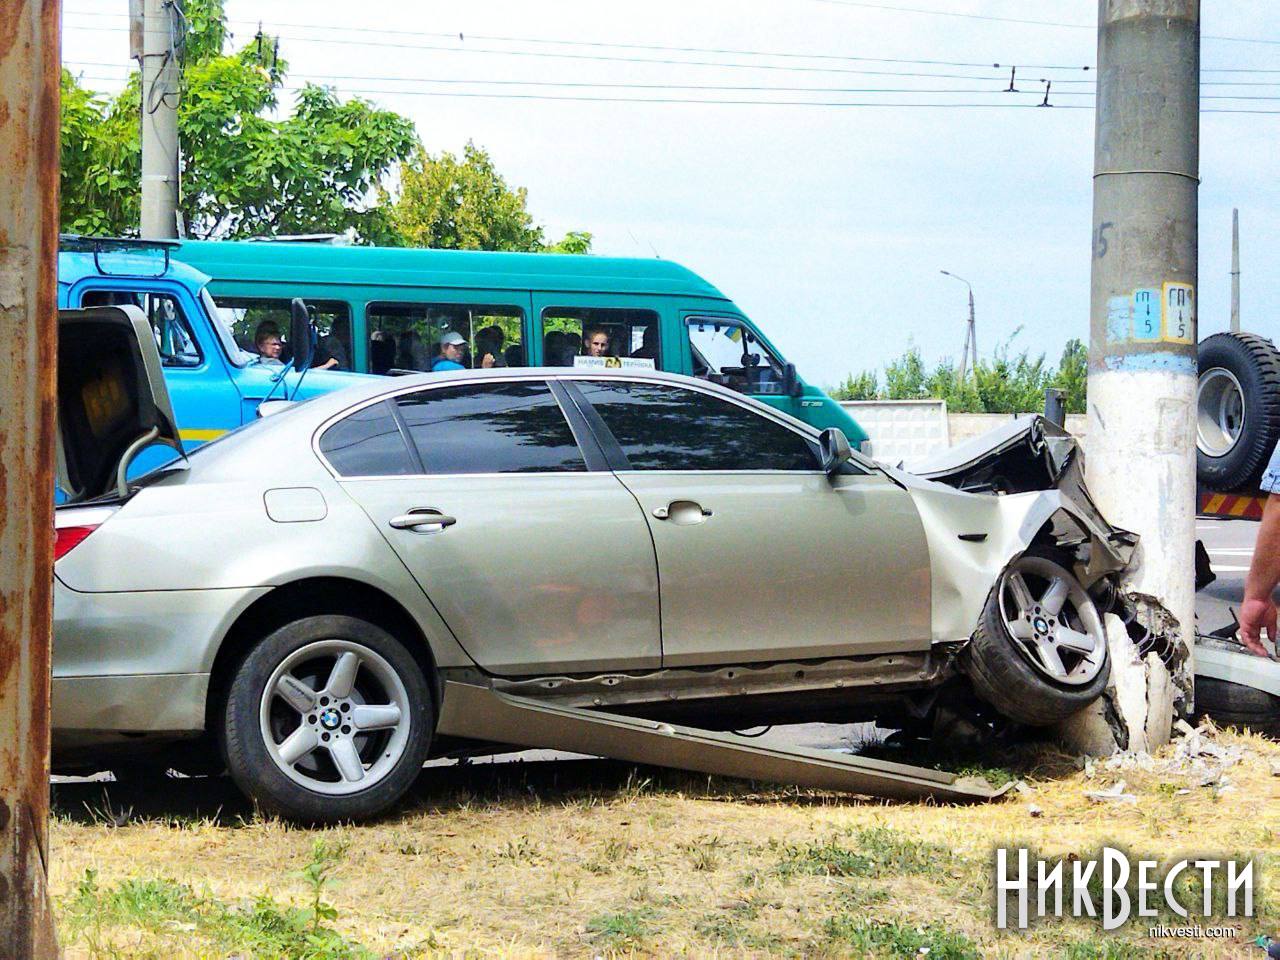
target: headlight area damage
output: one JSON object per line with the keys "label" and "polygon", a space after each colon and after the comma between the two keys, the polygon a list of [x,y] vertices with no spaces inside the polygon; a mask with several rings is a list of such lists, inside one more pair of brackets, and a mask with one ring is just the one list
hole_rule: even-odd
{"label": "headlight area damage", "polygon": [[[1123,591],[1120,576],[1134,560],[1138,535],[1108,523],[1093,501],[1084,482],[1084,455],[1076,438],[1041,416],[1012,419],[1008,425],[959,446],[899,477],[913,486],[933,551],[935,642],[957,641],[958,660],[980,696],[1010,718],[1035,725],[1053,724],[1097,702],[1122,750],[1128,740],[1114,705],[1117,693],[1109,682],[1108,637],[1126,637],[1140,660],[1153,653],[1178,680],[1190,703],[1190,678],[1182,667],[1186,659],[1175,617],[1152,596]],[[1022,659],[999,656],[1010,646]],[[977,541],[983,549],[967,549]]]}

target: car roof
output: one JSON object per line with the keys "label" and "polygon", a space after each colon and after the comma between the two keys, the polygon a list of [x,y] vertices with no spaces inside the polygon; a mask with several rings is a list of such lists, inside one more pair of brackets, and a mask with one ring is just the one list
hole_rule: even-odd
{"label": "car roof", "polygon": [[563,254],[423,249],[275,242],[183,241],[173,254],[210,274],[216,281],[307,282],[316,284],[424,287],[448,287],[553,291],[667,294],[728,300],[724,294],[696,273],[672,261],[653,258],[627,258]]}
{"label": "car roof", "polygon": [[[208,481],[243,481],[266,463],[271,464],[271,482],[309,483],[328,471],[314,455],[313,440],[332,423],[364,406],[398,394],[426,387],[537,379],[560,380],[580,379],[658,382],[693,388],[749,408],[768,418],[783,420],[793,429],[815,440],[818,432],[813,427],[755,399],[706,380],[649,369],[606,369],[549,367],[520,367],[468,370],[389,377],[372,377],[342,389],[320,395],[238,428],[190,452],[185,477],[169,477],[169,482]],[[290,391],[297,382],[294,374],[289,373]]]}

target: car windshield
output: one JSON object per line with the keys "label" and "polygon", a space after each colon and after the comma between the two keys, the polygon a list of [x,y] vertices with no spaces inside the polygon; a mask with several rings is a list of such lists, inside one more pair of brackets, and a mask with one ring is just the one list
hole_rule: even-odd
{"label": "car windshield", "polygon": [[201,301],[209,317],[214,330],[228,358],[235,365],[241,367],[264,360],[261,356],[242,349],[237,343],[228,324],[230,318],[215,303],[207,287],[201,290]]}

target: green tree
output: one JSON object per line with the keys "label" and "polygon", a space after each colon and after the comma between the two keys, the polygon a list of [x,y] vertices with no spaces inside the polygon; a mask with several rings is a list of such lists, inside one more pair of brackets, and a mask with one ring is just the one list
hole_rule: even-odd
{"label": "green tree", "polygon": [[827,392],[837,401],[856,400],[873,400],[878,398],[879,392],[878,377],[874,371],[863,371],[857,375],[849,374],[842,383]]}
{"label": "green tree", "polygon": [[[288,65],[275,57],[276,40],[261,36],[228,53],[222,0],[188,0],[178,125],[183,150],[181,208],[190,236],[228,238],[294,233],[355,231],[358,237],[377,232],[382,222],[375,189],[395,165],[411,156],[417,142],[412,121],[359,99],[341,101],[331,89],[308,84],[299,92],[292,115],[272,120]],[[62,226],[68,232],[122,234],[136,232],[139,216],[138,186],[140,174],[139,117],[144,99],[136,71],[120,94],[110,99],[83,89],[69,73],[62,74]]]}
{"label": "green tree", "polygon": [[927,396],[927,373],[918,347],[911,345],[900,358],[886,365],[884,399],[919,399]]}
{"label": "green tree", "polygon": [[1074,338],[1067,342],[1051,385],[1063,390],[1067,413],[1085,413],[1088,367],[1088,351],[1086,346],[1081,340]]}
{"label": "green tree", "polygon": [[1011,345],[1016,332],[997,348],[990,360],[983,359],[960,380],[956,365],[947,357],[930,369],[926,367],[918,348],[912,345],[898,358],[886,365],[884,389],[879,391],[876,373],[869,370],[856,376],[850,375],[830,393],[837,399],[887,399],[892,400],[930,398],[946,400],[950,412],[1026,413],[1043,409],[1045,389],[1052,387],[1064,389],[1068,413],[1084,413],[1087,378],[1087,348],[1078,338],[1068,341],[1056,371],[1046,367],[1044,354],[1032,358],[1026,350],[1011,357]]}
{"label": "green tree", "polygon": [[542,227],[536,224],[527,209],[527,192],[524,187],[512,188],[497,171],[488,152],[468,141],[460,158],[447,151],[434,156],[420,147],[401,169],[398,192],[383,194],[387,232],[379,240],[390,244],[447,249],[500,250],[571,253],[588,253],[592,234],[572,231],[555,244],[547,244]]}

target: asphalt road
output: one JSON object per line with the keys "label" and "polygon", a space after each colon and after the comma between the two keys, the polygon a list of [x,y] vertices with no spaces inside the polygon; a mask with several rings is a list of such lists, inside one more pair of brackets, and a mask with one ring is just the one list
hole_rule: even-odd
{"label": "asphalt road", "polygon": [[1255,521],[1203,519],[1198,518],[1196,522],[1197,535],[1209,553],[1212,568],[1218,579],[1199,593],[1196,598],[1196,613],[1199,632],[1206,633],[1232,623],[1233,611],[1238,611],[1243,598],[1244,581],[1251,559],[1259,523]]}

